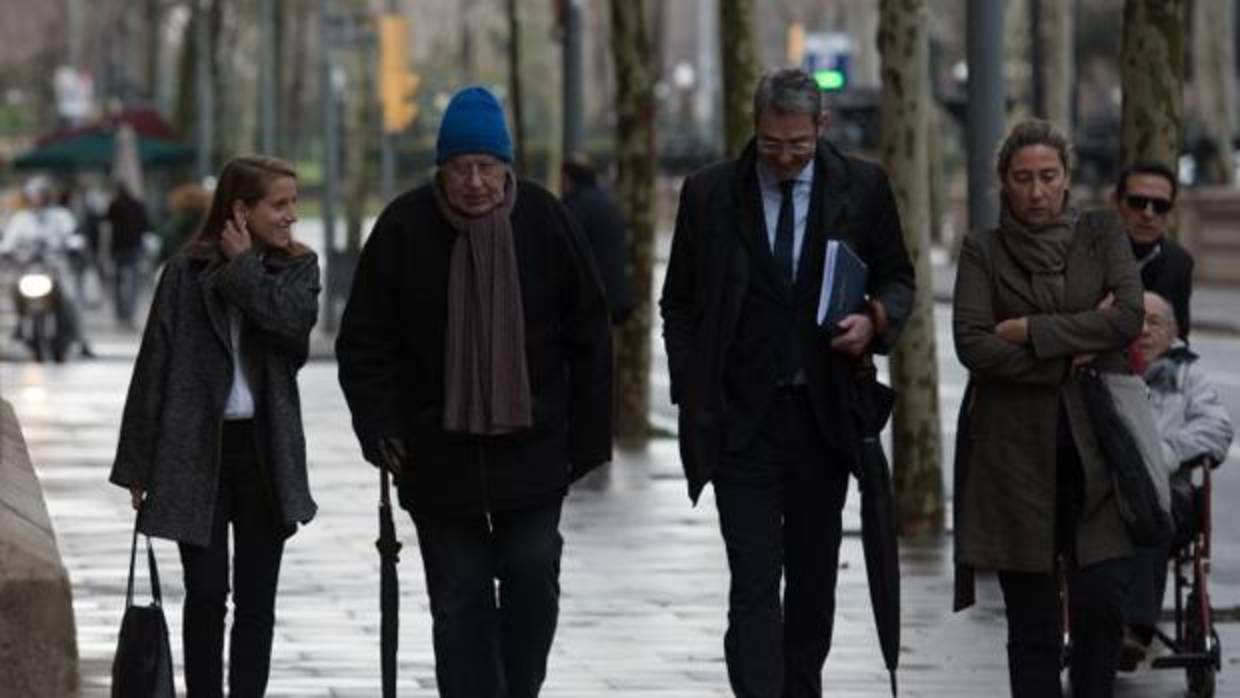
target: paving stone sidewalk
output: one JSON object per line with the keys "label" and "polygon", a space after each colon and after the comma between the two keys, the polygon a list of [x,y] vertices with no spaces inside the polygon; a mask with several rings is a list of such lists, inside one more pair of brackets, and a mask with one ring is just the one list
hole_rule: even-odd
{"label": "paving stone sidewalk", "polygon": [[[544,694],[549,698],[701,698],[730,696],[722,654],[727,575],[710,489],[696,509],[688,506],[673,441],[660,439],[641,449],[621,449],[611,467],[587,479],[570,495],[564,518],[565,550],[560,624]],[[373,469],[361,462],[331,362],[319,360],[302,371],[303,398],[313,488],[321,508],[318,518],[290,541],[285,553],[270,692],[272,698],[363,697],[378,696],[378,558],[375,549],[377,478]],[[122,607],[132,513],[126,493],[106,483],[136,337],[104,334],[96,340],[102,359],[56,366],[0,362],[0,393],[15,405],[40,475],[74,589],[84,698],[107,697],[108,674]],[[951,615],[951,541],[938,539],[902,545],[904,600],[900,688],[903,696],[1006,696],[1004,629],[997,588],[983,582],[977,608]],[[846,513],[834,648],[824,674],[829,696],[885,696],[889,691],[872,624],[859,539],[855,492]],[[402,515],[397,524],[406,547],[402,556],[401,695],[420,698],[436,695],[425,589],[412,524]],[[1182,672],[1142,672],[1121,677],[1119,696],[1127,698],[1185,695]],[[157,540],[175,656],[180,657],[180,568],[174,544]],[[1226,654],[1219,695],[1238,695],[1240,625],[1220,625]]]}

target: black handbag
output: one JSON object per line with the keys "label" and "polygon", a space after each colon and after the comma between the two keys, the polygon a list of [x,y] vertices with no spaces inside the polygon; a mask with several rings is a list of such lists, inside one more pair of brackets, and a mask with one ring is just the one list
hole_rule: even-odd
{"label": "black handbag", "polygon": [[1103,373],[1091,367],[1085,367],[1077,371],[1082,395],[1099,447],[1110,471],[1119,512],[1136,544],[1146,546],[1160,545],[1170,540],[1173,530],[1170,508],[1170,475],[1162,455],[1157,426],[1152,407],[1148,400],[1148,390],[1140,377],[1128,374]]}
{"label": "black handbag", "polygon": [[136,606],[133,601],[135,560],[139,530],[135,521],[131,552],[125,607],[112,668],[112,698],[175,698],[172,657],[168,629],[162,606],[162,599],[156,563],[149,537],[145,536],[152,597],[152,602],[145,606]]}

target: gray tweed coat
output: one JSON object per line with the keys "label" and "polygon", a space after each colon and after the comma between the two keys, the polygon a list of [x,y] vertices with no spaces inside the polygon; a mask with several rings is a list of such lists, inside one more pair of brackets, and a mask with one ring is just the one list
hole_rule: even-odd
{"label": "gray tweed coat", "polygon": [[140,525],[144,533],[202,546],[209,542],[213,510],[220,479],[219,456],[223,412],[232,383],[233,365],[227,307],[233,305],[242,311],[242,360],[254,398],[260,463],[272,483],[273,504],[289,535],[314,516],[317,508],[309,492],[297,373],[307,359],[309,333],[316,320],[319,271],[315,254],[299,246],[297,255],[245,253],[229,261],[216,252],[183,252],[170,260],[160,279],[131,380],[110,481],[124,488],[140,482],[148,492]]}

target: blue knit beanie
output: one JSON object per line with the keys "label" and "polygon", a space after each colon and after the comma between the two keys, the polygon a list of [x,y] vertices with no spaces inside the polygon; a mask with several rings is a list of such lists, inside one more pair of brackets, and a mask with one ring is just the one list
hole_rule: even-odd
{"label": "blue knit beanie", "polygon": [[506,124],[503,108],[496,97],[484,87],[471,86],[462,89],[453,96],[445,112],[440,126],[436,148],[436,164],[441,164],[454,155],[483,153],[493,155],[506,162],[511,162],[513,158],[513,148]]}

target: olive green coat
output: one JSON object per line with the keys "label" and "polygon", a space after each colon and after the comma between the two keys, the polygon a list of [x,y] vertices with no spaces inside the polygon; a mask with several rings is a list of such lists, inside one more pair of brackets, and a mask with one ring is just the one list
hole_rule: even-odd
{"label": "olive green coat", "polygon": [[[1077,563],[1082,566],[1131,554],[1132,544],[1116,507],[1112,484],[1070,366],[1075,355],[1098,354],[1097,365],[1104,371],[1127,372],[1125,347],[1140,334],[1143,319],[1142,286],[1129,244],[1116,218],[1105,212],[1088,212],[1079,217],[1068,252],[1063,313],[1044,314],[1034,305],[1029,276],[1008,254],[995,229],[966,237],[959,259],[953,306],[953,331],[958,358],[971,374],[959,418],[954,487],[955,557],[958,567],[991,570],[1051,572],[1055,553],[1056,452],[1059,406],[1063,403],[1084,473],[1084,502],[1076,532]],[[1030,343],[1021,347],[997,337],[993,328],[1004,319],[1028,317]],[[960,586],[972,580],[957,577],[957,607],[971,604],[971,593]],[[1114,293],[1114,304],[1105,310],[1097,307],[1107,293]]]}

